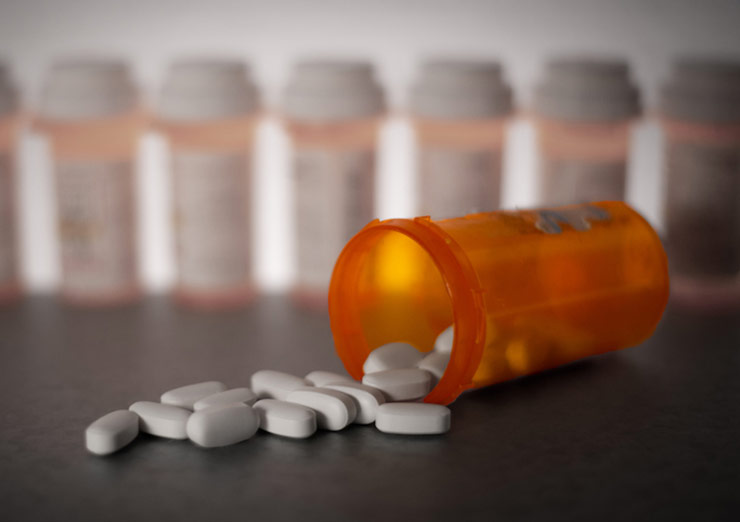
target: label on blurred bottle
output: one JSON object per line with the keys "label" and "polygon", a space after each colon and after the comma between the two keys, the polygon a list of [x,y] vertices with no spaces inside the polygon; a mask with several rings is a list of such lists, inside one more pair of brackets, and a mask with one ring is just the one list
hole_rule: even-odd
{"label": "label on blurred bottle", "polygon": [[248,153],[221,154],[179,151],[173,156],[174,182],[174,225],[180,284],[185,290],[223,292],[232,289],[240,289],[251,282],[251,267],[251,157]]}
{"label": "label on blurred bottle", "polygon": [[667,244],[671,269],[675,272],[691,276],[710,277],[736,276],[740,271],[740,147],[723,147],[683,142],[679,143],[669,143],[667,153],[666,214]]}
{"label": "label on blurred bottle", "polygon": [[296,286],[301,289],[322,292],[327,289],[336,259],[347,241],[364,226],[375,217],[374,209],[375,161],[374,150],[343,150],[302,148],[295,151],[294,166],[294,196],[296,252]]}
{"label": "label on blurred bottle", "polygon": [[621,201],[625,199],[627,165],[625,161],[603,162],[593,162],[544,158],[545,164],[539,179],[539,203],[543,205],[562,205],[601,201]]}
{"label": "label on blurred bottle", "polygon": [[0,154],[0,287],[17,282],[17,254],[15,236],[14,193],[13,176],[13,162],[10,154]]}
{"label": "label on blurred bottle", "polygon": [[418,184],[419,201],[418,206],[420,215],[429,215],[435,219],[457,217],[472,213],[493,211],[499,208],[501,188],[501,155],[499,151],[491,149],[483,150],[466,150],[428,147],[421,150],[419,160],[420,164]]}
{"label": "label on blurred bottle", "polygon": [[133,165],[131,161],[65,161],[58,165],[57,178],[58,216],[63,282],[64,290],[71,294],[106,298],[118,293],[131,291],[137,282],[135,237]]}

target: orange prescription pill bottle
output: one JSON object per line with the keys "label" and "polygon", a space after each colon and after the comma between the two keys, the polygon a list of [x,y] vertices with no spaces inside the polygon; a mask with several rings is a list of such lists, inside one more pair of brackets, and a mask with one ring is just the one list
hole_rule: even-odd
{"label": "orange prescription pill bottle", "polygon": [[312,306],[326,306],[326,296],[333,266],[344,244],[369,221],[375,217],[375,200],[377,136],[385,110],[384,93],[374,77],[373,65],[364,61],[310,60],[296,64],[284,94],[282,113],[293,144],[293,167],[292,171],[295,275],[292,294],[298,302]]}
{"label": "orange prescription pill bottle", "polygon": [[659,322],[669,295],[668,263],[659,238],[645,219],[623,202],[604,202],[544,209],[482,213],[435,222],[426,217],[371,222],[345,246],[334,269],[329,294],[329,312],[336,350],[350,375],[361,379],[363,362],[372,350],[391,341],[405,341],[425,352],[432,349],[436,336],[452,324],[455,332],[451,358],[443,375],[424,401],[447,405],[466,389],[478,388],[561,365],[589,356],[636,345],[648,337]]}
{"label": "orange prescription pill bottle", "polygon": [[695,307],[718,310],[740,307],[740,61],[686,58],[675,62],[671,79],[663,86],[660,103],[660,118],[665,136],[665,231],[673,284],[672,296],[679,302]]}
{"label": "orange prescription pill bottle", "polygon": [[533,121],[535,125],[539,150],[538,202],[542,205],[561,205],[593,201],[625,199],[630,132],[633,122],[640,112],[639,92],[630,79],[628,64],[622,61],[573,58],[551,60],[547,65],[545,77],[535,90]]}
{"label": "orange prescription pill bottle", "polygon": [[253,146],[255,131],[259,118],[259,96],[247,65],[241,61],[204,59],[178,61],[171,66],[164,85],[158,112],[158,127],[165,133],[170,145],[174,237],[177,269],[176,299],[185,304],[202,307],[223,307],[243,304],[253,296],[252,241]]}
{"label": "orange prescription pill bottle", "polygon": [[16,154],[15,154],[19,129],[22,120],[20,110],[20,105],[17,92],[7,67],[0,63],[0,303],[16,299],[21,293],[21,287],[19,269],[19,258],[16,222]]}
{"label": "orange prescription pill bottle", "polygon": [[109,304],[131,301],[140,294],[137,253],[135,175],[138,140],[145,125],[136,90],[127,65],[122,61],[102,59],[76,59],[57,62],[48,73],[41,97],[37,128],[48,137],[53,156],[55,177],[59,247],[61,258],[61,294],[68,301],[86,305]]}
{"label": "orange prescription pill bottle", "polygon": [[417,166],[417,213],[437,219],[459,216],[474,212],[491,211],[499,208],[501,199],[502,161],[506,123],[512,112],[512,90],[504,80],[501,65],[495,61],[437,60],[424,63],[417,81],[412,87],[410,101],[412,120],[418,143]]}

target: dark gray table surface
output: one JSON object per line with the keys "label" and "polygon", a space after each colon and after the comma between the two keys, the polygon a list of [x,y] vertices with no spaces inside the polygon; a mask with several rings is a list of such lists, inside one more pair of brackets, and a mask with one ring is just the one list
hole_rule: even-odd
{"label": "dark gray table surface", "polygon": [[267,367],[303,374],[314,369],[339,370],[326,315],[294,309],[286,298],[268,296],[249,309],[219,313],[199,313],[173,307],[166,298],[149,298],[141,304],[121,309],[85,310],[63,307],[50,297],[34,297],[0,311],[0,521],[159,520],[324,520],[740,520],[740,321],[738,317],[698,317],[670,308],[654,336],[641,346],[597,357],[549,372],[465,394],[452,405],[453,429],[445,436],[409,437],[386,435],[369,427],[353,426],[341,432],[321,432],[309,440],[296,441],[260,433],[250,441],[227,448],[203,450],[186,441],[167,441],[144,435],[122,452],[104,459],[87,454],[83,446],[83,429],[100,415],[140,400],[156,400],[165,389],[208,379],[219,379],[232,386],[247,384],[251,372]]}

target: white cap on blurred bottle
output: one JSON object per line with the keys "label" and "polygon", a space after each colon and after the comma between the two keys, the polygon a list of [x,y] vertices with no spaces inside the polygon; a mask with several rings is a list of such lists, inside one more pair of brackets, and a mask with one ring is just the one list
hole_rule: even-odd
{"label": "white cap on blurred bottle", "polygon": [[120,114],[136,108],[138,101],[137,90],[126,62],[116,59],[91,59],[72,59],[60,61],[53,64],[46,77],[41,96],[39,115],[49,119],[68,120],[103,118]]}
{"label": "white cap on blurred bottle", "polygon": [[291,77],[283,96],[283,113],[290,119],[317,123],[373,117],[382,114],[386,107],[383,90],[376,80],[372,64],[364,61],[318,60],[308,60],[297,63],[293,69]]}
{"label": "white cap on blurred bottle", "polygon": [[12,79],[9,68],[5,63],[0,62],[0,117],[16,112],[20,107],[18,92]]}
{"label": "white cap on blurred bottle", "polygon": [[699,123],[740,123],[740,61],[736,60],[689,58],[678,59],[674,64],[671,78],[662,88],[660,98],[660,110],[664,116],[679,120],[686,120]]}
{"label": "white cap on blurred bottle", "polygon": [[513,107],[511,87],[503,80],[502,67],[498,62],[492,61],[458,60],[434,60],[423,63],[418,81],[412,86],[410,97],[410,108],[415,115],[428,118],[449,119],[476,119],[507,116],[511,113]]}
{"label": "white cap on blurred bottle", "polygon": [[621,60],[592,59],[588,58],[562,58],[548,61],[544,80],[535,88],[534,107],[539,116],[547,118],[578,122],[605,122],[629,119],[638,115],[641,110],[639,91],[630,78],[628,64]]}
{"label": "white cap on blurred bottle", "polygon": [[159,115],[162,119],[176,121],[193,121],[219,119],[239,116],[256,112],[260,105],[259,92],[251,77],[251,70],[247,64],[239,60],[217,59],[189,59],[175,62],[171,65],[163,88],[159,106]]}

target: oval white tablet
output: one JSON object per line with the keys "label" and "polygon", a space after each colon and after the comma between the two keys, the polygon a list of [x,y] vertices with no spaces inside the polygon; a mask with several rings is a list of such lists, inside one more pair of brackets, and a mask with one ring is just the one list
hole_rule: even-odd
{"label": "oval white tablet", "polygon": [[222,383],[217,381],[209,381],[185,386],[170,390],[161,395],[160,402],[162,403],[192,410],[195,402],[203,398],[227,390],[226,386]]}
{"label": "oval white tablet", "polygon": [[326,388],[338,391],[350,396],[355,402],[357,409],[357,415],[354,422],[358,424],[369,424],[375,421],[378,407],[385,402],[385,398],[382,392],[376,388],[355,382],[340,382],[342,383],[328,384]]}
{"label": "oval white tablet", "polygon": [[371,373],[401,368],[412,368],[422,359],[424,355],[411,345],[403,342],[394,342],[378,347],[369,354],[363,365],[363,373]]}
{"label": "oval white tablet", "polygon": [[236,388],[210,395],[195,402],[193,406],[194,410],[197,411],[213,406],[237,403],[242,403],[252,406],[257,399],[257,395],[248,388],[242,388]]}
{"label": "oval white tablet", "polygon": [[356,382],[351,377],[333,372],[316,370],[311,372],[305,376],[305,380],[311,385],[317,387],[323,387],[329,384],[340,382]]}
{"label": "oval white tablet", "polygon": [[186,425],[191,412],[185,409],[178,407],[154,402],[144,401],[140,401],[130,405],[129,410],[135,413],[139,416],[139,427],[140,431],[161,437],[181,440],[187,438]]}
{"label": "oval white tablet", "polygon": [[430,391],[432,378],[431,374],[424,370],[413,368],[408,369],[396,369],[366,374],[363,378],[363,384],[377,388],[382,391],[389,401],[407,401],[417,399],[423,397]]}
{"label": "oval white tablet", "polygon": [[335,390],[314,388],[302,388],[289,393],[286,401],[302,405],[310,408],[316,412],[318,428],[333,431],[341,430],[354,421],[357,413],[355,402],[352,398],[345,394]]}
{"label": "oval white tablet", "polygon": [[243,403],[231,403],[231,404],[211,406],[193,413],[187,421],[186,430],[189,439],[202,447],[209,448],[225,446],[235,444],[251,438],[257,431],[259,427],[259,416],[251,407]]}
{"label": "oval white tablet", "polygon": [[285,400],[288,394],[294,390],[311,385],[304,379],[297,376],[282,372],[270,370],[262,370],[253,374],[251,378],[251,390],[260,398],[271,398],[281,400]]}
{"label": "oval white tablet", "polygon": [[106,415],[98,419],[88,426],[85,432],[85,442],[87,450],[97,455],[107,455],[119,450],[127,445],[135,439],[139,432],[139,418],[136,413],[126,410],[117,410]]}
{"label": "oval white tablet", "polygon": [[440,353],[451,353],[454,339],[454,329],[452,325],[440,333],[436,339],[434,346],[434,350]]}
{"label": "oval white tablet", "polygon": [[425,356],[417,365],[417,368],[428,371],[435,379],[437,381],[442,378],[450,359],[450,354],[441,352],[432,351]]}
{"label": "oval white tablet", "polygon": [[388,433],[421,435],[426,434],[439,434],[447,432],[450,428],[451,420],[451,412],[447,407],[435,404],[417,403],[387,403],[379,407],[375,425],[380,431]]}
{"label": "oval white tablet", "polygon": [[264,399],[256,402],[253,407],[260,419],[260,429],[272,434],[295,438],[304,438],[309,437],[315,433],[317,428],[316,411],[302,405],[273,399]]}

